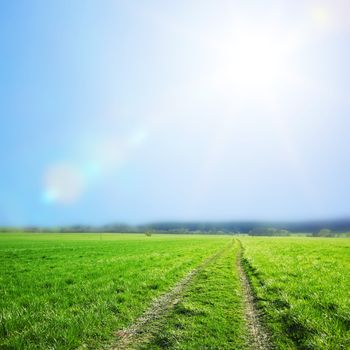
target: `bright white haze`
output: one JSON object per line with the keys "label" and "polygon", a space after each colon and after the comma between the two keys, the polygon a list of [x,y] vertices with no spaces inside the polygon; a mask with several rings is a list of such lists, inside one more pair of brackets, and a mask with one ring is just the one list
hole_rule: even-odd
{"label": "bright white haze", "polygon": [[[212,1],[127,1],[75,2],[68,11],[64,4],[48,5],[34,11],[38,28],[28,36],[31,49],[23,49],[18,64],[25,70],[37,72],[31,86],[17,77],[21,92],[16,89],[8,93],[15,102],[26,98],[27,104],[19,103],[13,118],[5,124],[11,134],[31,131],[34,141],[21,139],[24,149],[29,148],[30,170],[25,181],[18,174],[14,181],[24,183],[23,196],[12,194],[2,221],[45,224],[126,222],[138,223],[160,220],[241,220],[246,219],[287,220],[344,217],[350,214],[349,112],[350,6],[347,1]],[[13,156],[20,160],[20,146],[13,146]],[[40,41],[41,28],[49,33]]]}

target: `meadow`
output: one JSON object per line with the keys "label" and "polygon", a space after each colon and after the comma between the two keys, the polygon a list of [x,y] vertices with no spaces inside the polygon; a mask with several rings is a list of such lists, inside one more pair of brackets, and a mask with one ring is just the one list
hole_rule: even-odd
{"label": "meadow", "polygon": [[153,236],[117,234],[106,235],[88,234],[77,235],[13,234],[8,235],[2,234],[0,238],[0,349],[56,349],[97,348],[111,340],[115,331],[128,325],[146,309],[151,300],[168,289],[201,261],[223,247],[231,240],[227,237],[189,236]]}
{"label": "meadow", "polygon": [[202,270],[182,296],[179,302],[156,326],[156,332],[147,343],[136,346],[140,349],[177,349],[181,350],[204,349],[249,349],[249,333],[245,324],[243,298],[239,277],[236,267],[237,255],[239,251],[239,245],[237,240],[216,259]]}
{"label": "meadow", "polygon": [[149,237],[139,234],[17,234],[0,234],[0,349],[233,349],[258,349],[247,313],[246,292],[242,282],[242,270],[249,279],[260,321],[269,336],[269,349],[349,349],[350,301],[350,239],[342,239],[295,237],[243,237],[196,235],[153,235]]}
{"label": "meadow", "polygon": [[265,322],[270,330],[273,342],[278,349],[350,349],[350,239],[316,238],[258,238],[242,238],[244,250],[244,264],[256,295],[258,305],[262,310]]}

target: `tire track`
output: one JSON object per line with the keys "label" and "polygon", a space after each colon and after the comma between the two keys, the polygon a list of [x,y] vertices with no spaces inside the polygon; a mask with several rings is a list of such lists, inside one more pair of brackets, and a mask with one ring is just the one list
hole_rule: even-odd
{"label": "tire track", "polygon": [[240,245],[240,250],[237,256],[237,270],[238,270],[241,282],[244,300],[245,310],[244,308],[245,317],[249,332],[250,336],[250,348],[253,350],[270,350],[274,348],[272,345],[269,334],[266,330],[261,321],[261,314],[257,308],[253,291],[249,280],[243,266],[242,261],[243,255],[242,251],[243,251],[242,245],[240,241],[238,241]]}
{"label": "tire track", "polygon": [[157,332],[158,326],[162,319],[181,299],[183,293],[186,288],[199,273],[208,265],[213,262],[227,250],[232,246],[233,242],[232,240],[228,245],[201,263],[194,269],[192,270],[173,287],[170,291],[156,299],[154,301],[151,305],[132,325],[125,329],[116,332],[117,337],[119,338],[109,350],[128,350],[137,349],[138,345],[146,342]]}

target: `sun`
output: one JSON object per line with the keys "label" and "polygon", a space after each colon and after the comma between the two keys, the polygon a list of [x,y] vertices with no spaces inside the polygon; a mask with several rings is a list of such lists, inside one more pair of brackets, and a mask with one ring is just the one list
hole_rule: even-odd
{"label": "sun", "polygon": [[277,28],[251,27],[247,27],[242,25],[237,27],[232,35],[223,42],[220,61],[222,79],[239,93],[251,96],[265,96],[269,94],[277,93],[279,89],[283,88],[291,74],[291,68],[293,65],[291,58],[294,46],[293,40],[289,37],[283,37]]}

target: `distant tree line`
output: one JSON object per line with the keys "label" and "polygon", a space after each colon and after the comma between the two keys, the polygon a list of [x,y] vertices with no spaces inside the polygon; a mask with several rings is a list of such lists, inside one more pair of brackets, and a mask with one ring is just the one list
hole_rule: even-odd
{"label": "distant tree line", "polygon": [[285,229],[279,229],[271,227],[258,227],[251,230],[250,230],[248,234],[252,236],[290,236],[291,232]]}
{"label": "distant tree line", "polygon": [[61,226],[49,227],[30,226],[24,227],[0,227],[0,232],[26,232],[39,233],[43,232],[62,233],[126,233],[156,233],[179,234],[209,234],[214,235],[227,234],[231,235],[242,234],[247,234],[253,236],[288,236],[297,233],[303,233],[315,237],[348,237],[350,230],[350,220],[344,221],[328,223],[323,221],[317,222],[293,223],[273,223],[251,222],[219,222],[215,223],[195,222],[165,222],[133,226],[119,223],[100,226],[82,225]]}

